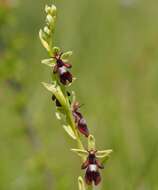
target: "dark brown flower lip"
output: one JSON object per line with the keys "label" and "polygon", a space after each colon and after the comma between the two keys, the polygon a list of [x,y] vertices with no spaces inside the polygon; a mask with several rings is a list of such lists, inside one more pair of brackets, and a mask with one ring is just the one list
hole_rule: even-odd
{"label": "dark brown flower lip", "polygon": [[60,67],[58,69],[58,73],[60,80],[60,82],[64,85],[66,85],[72,82],[73,78],[71,73],[67,70],[65,66]]}
{"label": "dark brown flower lip", "polygon": [[58,54],[57,54],[52,58],[56,59],[56,64],[53,69],[53,72],[54,74],[57,73],[59,77],[60,81],[63,85],[69,85],[67,84],[72,83],[73,77],[70,71],[69,70],[72,66],[71,64],[67,63],[64,62],[61,58],[62,53]]}
{"label": "dark brown flower lip", "polygon": [[96,169],[95,168],[94,166],[89,166],[86,171],[85,176],[85,181],[87,185],[92,185],[93,181],[96,186],[101,182],[101,176],[99,171],[98,170],[94,171],[91,171],[92,168]]}

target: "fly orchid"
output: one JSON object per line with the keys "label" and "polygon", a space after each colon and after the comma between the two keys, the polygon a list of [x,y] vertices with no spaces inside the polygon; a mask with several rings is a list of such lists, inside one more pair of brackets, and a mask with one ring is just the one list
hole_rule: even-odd
{"label": "fly orchid", "polygon": [[98,185],[99,184],[101,180],[101,176],[99,170],[100,169],[104,169],[104,166],[97,160],[96,155],[97,150],[92,150],[88,151],[88,153],[87,160],[83,163],[81,167],[82,169],[86,169],[85,178],[85,180],[88,185],[92,185],[92,183],[93,181],[95,185]]}
{"label": "fly orchid", "polygon": [[56,52],[53,58],[56,60],[56,63],[53,69],[54,74],[56,74],[56,72],[59,76],[60,82],[64,85],[66,85],[72,82],[73,78],[72,75],[68,69],[69,69],[73,66],[70,64],[65,62],[67,61],[64,61],[63,56],[65,54],[61,53],[58,53]]}
{"label": "fly orchid", "polygon": [[[84,160],[82,164],[81,169],[86,169],[85,176],[85,181],[87,185],[93,185],[94,182],[94,185],[98,185],[101,181],[101,178],[100,169],[104,169],[103,162],[105,162],[105,160],[107,160],[112,152],[112,150],[111,149],[105,150],[100,151],[96,150],[95,145],[95,140],[93,136],[91,134],[88,138],[88,150],[75,149],[71,149],[72,151],[77,153],[82,159],[83,160]],[[98,159],[102,159],[102,161],[100,160]]]}
{"label": "fly orchid", "polygon": [[84,135],[87,137],[89,136],[89,131],[87,126],[86,121],[83,117],[81,113],[79,112],[79,108],[81,107],[79,103],[80,102],[75,101],[72,106],[72,110],[73,116],[75,120],[75,122],[79,131]]}
{"label": "fly orchid", "polygon": [[[56,110],[56,115],[57,119],[62,123],[63,128],[71,138],[77,142],[77,149],[71,149],[75,152],[80,156],[82,160],[82,164],[81,168],[86,170],[85,175],[85,180],[86,184],[90,186],[97,185],[101,182],[101,178],[100,169],[103,169],[103,162],[108,159],[110,154],[113,150],[108,150],[98,151],[95,147],[95,139],[90,133],[85,119],[81,113],[79,109],[81,106],[76,100],[74,91],[69,92],[69,86],[71,85],[74,78],[70,71],[72,66],[69,62],[70,56],[71,58],[72,53],[71,51],[65,52],[61,51],[59,47],[54,46],[54,41],[52,41],[55,28],[56,16],[57,11],[55,5],[49,6],[46,5],[45,10],[46,14],[47,14],[46,18],[46,22],[44,28],[40,30],[39,35],[42,44],[49,54],[49,58],[42,60],[42,63],[50,67],[51,67],[51,71],[52,79],[51,83],[42,82],[43,86],[49,91],[51,92],[52,99],[55,104]],[[86,190],[86,186],[81,176],[78,179],[79,190]],[[83,145],[80,133],[87,137],[88,141],[88,149],[86,150]]]}

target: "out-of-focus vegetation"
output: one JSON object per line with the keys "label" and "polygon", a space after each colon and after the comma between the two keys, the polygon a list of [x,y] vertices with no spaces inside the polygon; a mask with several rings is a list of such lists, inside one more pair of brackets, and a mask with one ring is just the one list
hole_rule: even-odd
{"label": "out-of-focus vegetation", "polygon": [[[157,147],[158,141],[158,29],[158,0],[123,0],[111,1],[82,0],[76,1],[72,0],[54,1],[58,8],[58,19],[56,33],[56,44],[67,50],[74,49],[73,64],[73,73],[78,79],[73,87],[77,92],[79,101],[86,105],[82,108],[92,133],[96,136],[97,143],[100,148],[112,148],[114,152],[111,159],[107,164],[102,174],[103,179],[102,190],[158,190],[157,176],[158,158],[158,151]],[[38,30],[42,26],[44,15],[43,11],[45,3],[52,3],[52,1],[40,0],[33,1],[29,0],[9,1],[0,0],[0,190],[40,190],[77,189],[77,176],[84,174],[80,170],[80,159],[68,150],[73,147],[73,143],[61,128],[54,115],[54,107],[49,94],[42,88],[40,81],[49,81],[50,76],[49,70],[40,64],[40,60],[47,56],[38,39]]]}

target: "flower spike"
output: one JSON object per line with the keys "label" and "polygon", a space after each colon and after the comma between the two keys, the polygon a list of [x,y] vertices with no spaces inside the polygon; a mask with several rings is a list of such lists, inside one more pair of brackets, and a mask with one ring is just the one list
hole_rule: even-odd
{"label": "flower spike", "polygon": [[[90,134],[86,121],[79,109],[80,109],[81,105],[76,100],[75,92],[68,90],[69,87],[75,79],[71,72],[72,65],[70,64],[69,60],[72,55],[72,51],[63,52],[60,47],[54,46],[54,36],[55,26],[57,14],[57,8],[53,5],[50,6],[46,5],[45,8],[46,17],[45,22],[45,26],[39,32],[39,37],[41,42],[43,46],[47,51],[50,57],[42,60],[42,64],[43,64],[51,68],[51,75],[52,79],[51,83],[42,82],[43,86],[50,92],[51,92],[52,100],[55,104],[56,112],[55,111],[56,117],[60,122],[62,127],[66,132],[73,140],[77,142],[77,148],[71,149],[74,152],[81,157],[82,162],[81,169],[85,170],[85,178],[84,176],[85,182],[80,176],[78,179],[78,184],[79,190],[85,190],[88,188],[84,184],[90,185],[93,189],[93,185],[98,185],[101,181],[101,177],[100,170],[104,168],[103,164],[109,157],[112,152],[112,149],[104,150],[100,150],[102,151],[96,149],[95,140],[94,136]],[[86,137],[87,137],[88,143],[87,150],[84,148],[80,134],[80,133]]]}

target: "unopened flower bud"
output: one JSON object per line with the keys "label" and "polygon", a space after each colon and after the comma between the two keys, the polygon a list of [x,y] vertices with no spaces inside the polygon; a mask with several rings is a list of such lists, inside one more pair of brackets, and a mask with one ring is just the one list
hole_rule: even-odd
{"label": "unopened flower bud", "polygon": [[56,13],[57,10],[55,5],[53,5],[52,4],[51,9],[50,11],[52,12],[50,12],[53,17],[54,15],[55,17]]}
{"label": "unopened flower bud", "polygon": [[44,28],[44,32],[48,35],[50,35],[50,30],[46,25]]}
{"label": "unopened flower bud", "polygon": [[50,13],[51,9],[51,7],[47,5],[45,7],[45,11],[48,15]]}
{"label": "unopened flower bud", "polygon": [[56,12],[57,10],[55,5],[50,6],[46,5],[45,10],[46,13],[52,15],[50,16],[55,16],[56,14]]}
{"label": "unopened flower bud", "polygon": [[49,13],[46,18],[46,22],[48,22],[48,24],[52,24],[54,22],[53,18]]}

